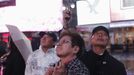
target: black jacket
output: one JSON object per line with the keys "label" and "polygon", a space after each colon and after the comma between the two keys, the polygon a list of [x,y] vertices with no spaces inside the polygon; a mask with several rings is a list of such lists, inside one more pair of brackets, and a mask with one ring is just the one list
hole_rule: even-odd
{"label": "black jacket", "polygon": [[12,50],[9,56],[8,56],[4,64],[5,69],[4,70],[4,75],[24,75],[25,67],[25,62],[22,56],[19,51],[13,52]]}
{"label": "black jacket", "polygon": [[100,55],[102,56],[95,54],[91,49],[89,52],[85,52],[80,58],[81,61],[86,65],[90,72],[90,75],[127,75],[126,72],[124,65],[120,62],[110,55],[109,54],[106,50],[103,55]]}
{"label": "black jacket", "polygon": [[4,63],[4,67],[5,67],[4,71],[4,75],[24,75],[25,67],[25,62],[21,54],[16,46],[12,40],[11,38],[10,44],[10,48],[9,46],[10,53],[7,57],[7,58]]}

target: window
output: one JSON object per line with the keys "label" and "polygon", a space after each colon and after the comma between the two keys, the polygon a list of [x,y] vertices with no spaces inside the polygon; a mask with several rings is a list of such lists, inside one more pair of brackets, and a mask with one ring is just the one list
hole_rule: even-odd
{"label": "window", "polygon": [[133,8],[134,6],[134,0],[121,0],[121,7],[122,9],[129,8]]}

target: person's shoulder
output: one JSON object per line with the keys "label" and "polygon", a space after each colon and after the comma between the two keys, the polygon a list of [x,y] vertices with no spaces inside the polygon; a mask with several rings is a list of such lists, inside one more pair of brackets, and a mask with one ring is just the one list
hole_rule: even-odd
{"label": "person's shoulder", "polygon": [[112,60],[108,61],[112,63],[110,64],[113,65],[113,69],[115,69],[117,73],[120,73],[120,75],[126,75],[125,65],[123,64],[124,63],[114,57],[112,55],[110,59]]}
{"label": "person's shoulder", "polygon": [[82,55],[79,57],[86,58],[90,58],[92,56],[92,52],[90,51],[84,51]]}
{"label": "person's shoulder", "polygon": [[55,48],[49,48],[49,51],[55,52],[56,51]]}
{"label": "person's shoulder", "polygon": [[40,51],[39,49],[38,49],[34,51],[30,54],[29,55],[30,58],[38,55]]}
{"label": "person's shoulder", "polygon": [[[78,71],[76,73],[81,75],[82,74],[82,75],[89,75],[89,71],[85,64],[80,60],[79,59],[76,59],[74,62],[75,64],[73,66],[70,67],[73,68],[75,71]],[[79,72],[78,72],[79,71]]]}
{"label": "person's shoulder", "polygon": [[124,67],[124,64],[122,62],[111,55],[109,55],[110,57],[110,61],[114,63],[115,65]]}
{"label": "person's shoulder", "polygon": [[31,53],[34,54],[40,52],[40,49],[38,49],[34,51]]}
{"label": "person's shoulder", "polygon": [[84,56],[88,56],[89,55],[91,51],[84,51],[82,55]]}
{"label": "person's shoulder", "polygon": [[78,57],[80,61],[85,62],[91,61],[90,60],[91,56],[90,58],[90,53],[87,51],[85,51],[85,53],[84,51],[82,55]]}
{"label": "person's shoulder", "polygon": [[39,52],[41,51],[38,50],[33,51],[31,54],[29,54],[27,61],[28,62],[29,62],[35,59],[39,56]]}

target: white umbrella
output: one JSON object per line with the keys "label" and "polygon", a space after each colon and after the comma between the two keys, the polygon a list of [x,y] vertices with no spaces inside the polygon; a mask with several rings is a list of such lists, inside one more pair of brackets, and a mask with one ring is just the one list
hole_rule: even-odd
{"label": "white umbrella", "polygon": [[13,40],[18,49],[22,55],[26,63],[28,57],[31,52],[32,54],[32,49],[30,41],[17,27],[12,25],[6,25],[10,33],[11,37]]}

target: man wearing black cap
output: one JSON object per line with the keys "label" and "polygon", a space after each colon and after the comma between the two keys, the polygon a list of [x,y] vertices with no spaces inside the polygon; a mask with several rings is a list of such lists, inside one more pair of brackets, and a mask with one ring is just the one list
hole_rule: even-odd
{"label": "man wearing black cap", "polygon": [[38,50],[34,51],[28,58],[26,65],[25,75],[44,75],[44,74],[50,66],[58,62],[59,60],[59,58],[56,54],[56,52],[54,48],[54,45],[57,40],[57,37],[55,33],[53,32],[42,32],[39,34],[41,38],[40,42],[40,46]]}
{"label": "man wearing black cap", "polygon": [[90,72],[90,75],[126,75],[126,71],[124,65],[119,61],[113,57],[107,52],[106,47],[108,45],[110,38],[108,29],[103,26],[99,26],[95,28],[94,28],[92,32],[91,41],[91,50],[89,52],[85,52],[83,55],[83,56],[80,57],[81,61],[84,61],[82,62],[86,65]]}

